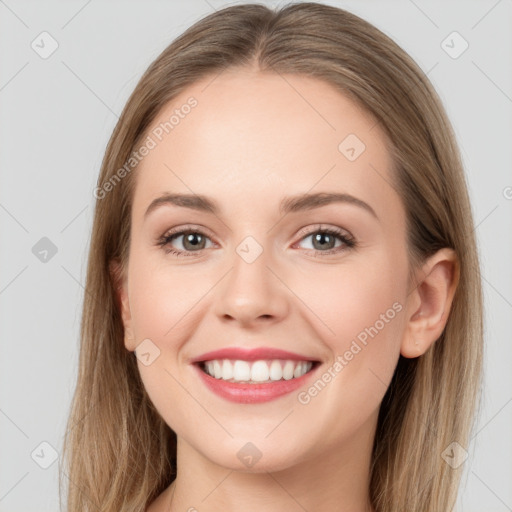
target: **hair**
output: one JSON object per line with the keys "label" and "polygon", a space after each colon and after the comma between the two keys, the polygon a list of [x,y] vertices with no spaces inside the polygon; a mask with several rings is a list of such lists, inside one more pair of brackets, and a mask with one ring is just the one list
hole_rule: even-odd
{"label": "hair", "polygon": [[[407,218],[407,246],[411,270],[441,248],[452,248],[457,256],[458,283],[444,332],[420,358],[399,358],[393,378],[381,404],[372,453],[369,498],[377,512],[433,512],[452,510],[456,502],[463,466],[453,469],[440,455],[454,441],[467,448],[480,400],[483,350],[482,289],[472,212],[463,168],[455,136],[442,103],[427,77],[409,55],[379,29],[348,11],[317,3],[291,3],[274,10],[260,4],[232,5],[202,18],[176,39],[147,68],[127,102],[107,146],[98,180],[98,187],[112,180],[128,159],[161,109],[191,84],[229,68],[249,67],[265,72],[308,76],[327,82],[371,114],[388,137],[396,190],[404,204]],[[113,275],[110,264],[118,260],[124,273],[129,251],[132,201],[136,166],[103,197],[97,197],[89,253],[80,335],[79,369],[64,441],[65,472],[61,467],[60,492],[66,475],[68,511],[143,511],[176,478],[176,435],[157,412],[143,386],[134,356],[124,347],[124,331],[117,294],[119,275]]]}

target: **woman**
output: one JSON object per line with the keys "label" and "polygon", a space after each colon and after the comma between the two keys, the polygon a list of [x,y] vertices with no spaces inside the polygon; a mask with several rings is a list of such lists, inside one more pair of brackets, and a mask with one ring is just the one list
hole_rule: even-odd
{"label": "woman", "polygon": [[107,147],[95,194],[97,199],[89,259],[83,317],[79,374],[65,446],[70,484],[67,510],[160,511],[298,510],[439,512],[453,509],[480,389],[482,346],[482,301],[472,216],[463,170],[451,126],[432,86],[412,59],[381,31],[349,12],[320,3],[291,4],[275,11],[256,3],[229,7],[203,18],[176,40],[150,65],[129,99]]}

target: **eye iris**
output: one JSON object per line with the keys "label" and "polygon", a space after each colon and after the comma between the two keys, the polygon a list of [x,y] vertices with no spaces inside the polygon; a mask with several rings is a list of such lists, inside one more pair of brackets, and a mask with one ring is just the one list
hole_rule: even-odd
{"label": "eye iris", "polygon": [[[320,249],[331,248],[335,247],[334,246],[330,246],[329,242],[334,242],[334,237],[331,235],[327,233],[317,233],[313,238],[314,242],[313,244],[317,249],[316,245],[316,241],[320,243]],[[327,245],[328,243],[329,247],[326,247],[325,242],[326,244],[325,240],[327,240]]]}
{"label": "eye iris", "polygon": [[[189,250],[190,248],[187,248],[187,244],[190,243],[192,244],[191,249],[195,249],[199,248],[200,249],[204,248],[204,244],[205,240],[203,236],[201,234],[197,233],[188,233],[190,234],[183,235],[184,239],[184,243],[183,244],[185,248],[185,250]],[[199,243],[194,243],[194,239],[199,239]]]}

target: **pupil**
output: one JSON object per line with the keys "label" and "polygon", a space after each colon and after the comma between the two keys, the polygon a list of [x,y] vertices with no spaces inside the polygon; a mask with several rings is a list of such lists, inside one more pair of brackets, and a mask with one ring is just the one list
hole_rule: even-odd
{"label": "pupil", "polygon": [[[320,248],[325,248],[325,245],[322,245],[326,243],[325,240],[327,239],[328,241],[332,238],[331,235],[327,234],[323,233],[325,234],[318,234],[314,237],[314,241],[316,242],[318,241],[321,243]],[[330,240],[331,242],[333,241],[331,240]]]}
{"label": "pupil", "polygon": [[191,233],[185,236],[185,249],[186,247],[187,242],[188,243],[192,244],[192,248],[197,248],[201,243],[201,241],[200,240],[198,245],[198,243],[194,243],[194,238],[198,238],[200,239],[202,238],[200,234],[195,233]]}

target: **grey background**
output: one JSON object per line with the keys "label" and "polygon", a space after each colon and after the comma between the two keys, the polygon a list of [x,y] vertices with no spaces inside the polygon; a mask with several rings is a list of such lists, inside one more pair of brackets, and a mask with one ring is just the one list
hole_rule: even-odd
{"label": "grey background", "polygon": [[[78,357],[78,337],[87,251],[94,203],[93,191],[105,146],[127,97],[150,62],[181,32],[204,15],[229,4],[221,1],[132,1],[38,2],[0,0],[0,181],[0,224],[2,239],[0,250],[0,512],[58,511],[58,466],[68,409],[75,382]],[[512,182],[510,145],[512,128],[512,2],[508,0],[449,2],[361,1],[328,1],[366,18],[398,42],[419,63],[441,95],[456,132],[468,177],[481,256],[486,306],[486,342],[484,403],[478,428],[469,448],[459,504],[463,512],[503,512],[512,510],[512,346],[510,335],[512,308]],[[446,53],[441,42],[456,30],[470,45],[456,60]],[[30,45],[45,30],[59,43],[56,51],[44,60]],[[43,236],[51,240],[58,252],[42,261],[31,251]],[[273,6],[284,2],[265,2]]]}

